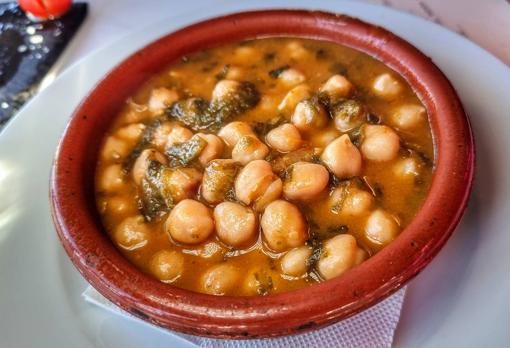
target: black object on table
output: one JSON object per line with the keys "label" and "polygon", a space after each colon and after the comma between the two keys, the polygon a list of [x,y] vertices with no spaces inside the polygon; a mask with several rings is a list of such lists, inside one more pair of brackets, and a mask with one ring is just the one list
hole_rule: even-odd
{"label": "black object on table", "polygon": [[24,103],[37,92],[40,82],[54,64],[85,18],[87,13],[87,3],[74,3],[69,11],[64,15],[56,19],[39,22],[31,21],[15,2],[0,3],[0,130]]}

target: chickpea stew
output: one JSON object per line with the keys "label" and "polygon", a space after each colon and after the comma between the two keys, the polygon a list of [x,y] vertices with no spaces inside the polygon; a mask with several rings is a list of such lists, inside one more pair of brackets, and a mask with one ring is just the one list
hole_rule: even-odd
{"label": "chickpea stew", "polygon": [[114,122],[102,145],[96,172],[96,201],[105,228],[115,245],[138,268],[163,282],[194,291],[216,295],[250,296],[285,292],[339,276],[369,258],[394,240],[414,217],[428,193],[434,168],[434,147],[426,110],[405,80],[379,61],[353,49],[329,42],[294,38],[267,38],[241,42],[195,53],[166,68],[140,88],[128,101]]}

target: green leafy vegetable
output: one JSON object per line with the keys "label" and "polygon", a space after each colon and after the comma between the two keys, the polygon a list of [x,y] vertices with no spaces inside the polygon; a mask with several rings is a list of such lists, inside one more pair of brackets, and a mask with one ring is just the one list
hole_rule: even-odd
{"label": "green leafy vegetable", "polygon": [[290,66],[289,65],[286,65],[279,67],[273,70],[269,71],[269,75],[270,77],[275,79],[279,77],[284,71],[290,68]]}
{"label": "green leafy vegetable", "polygon": [[199,136],[194,136],[189,140],[183,143],[174,145],[168,148],[165,153],[169,160],[168,166],[172,168],[182,166],[186,167],[198,157],[202,151],[207,145],[207,141]]}

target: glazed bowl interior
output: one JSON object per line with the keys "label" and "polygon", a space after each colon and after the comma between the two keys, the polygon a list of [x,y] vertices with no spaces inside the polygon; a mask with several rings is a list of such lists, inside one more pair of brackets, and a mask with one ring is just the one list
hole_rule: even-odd
{"label": "glazed bowl interior", "polygon": [[[326,325],[345,318],[375,304],[397,290],[418,273],[437,253],[454,230],[467,203],[473,176],[474,158],[472,133],[458,97],[446,78],[430,60],[411,45],[387,31],[352,18],[321,12],[273,10],[241,13],[201,22],[168,35],[135,53],[110,72],[91,92],[73,114],[58,149],[51,179],[51,198],[53,218],[64,248],[79,271],[103,295],[135,316],[157,325],[187,333],[213,337],[232,338],[267,337],[295,333]],[[327,40],[362,51],[383,62],[406,79],[427,109],[434,139],[435,151],[434,175],[430,191],[422,207],[412,222],[394,242],[359,266],[337,278],[295,291],[262,297],[219,297],[187,291],[161,282],[143,273],[125,259],[109,239],[103,228],[95,205],[94,178],[99,148],[106,132],[128,97],[157,72],[183,56],[197,51],[247,39],[282,36]]]}

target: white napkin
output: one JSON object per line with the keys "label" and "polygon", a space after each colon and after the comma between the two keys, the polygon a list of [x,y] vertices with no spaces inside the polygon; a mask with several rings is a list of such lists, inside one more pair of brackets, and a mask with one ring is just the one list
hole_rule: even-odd
{"label": "white napkin", "polygon": [[[378,348],[391,347],[395,331],[399,318],[405,294],[405,287],[390,297],[376,305],[354,316],[335,324],[322,329],[303,334],[279,338],[248,340],[222,340],[205,338],[166,331],[170,334],[176,334],[201,347],[251,348],[294,347],[320,348],[325,347],[353,347]],[[89,286],[82,294],[85,300],[100,307],[118,314],[140,320],[116,306],[96,291],[93,287]]]}

